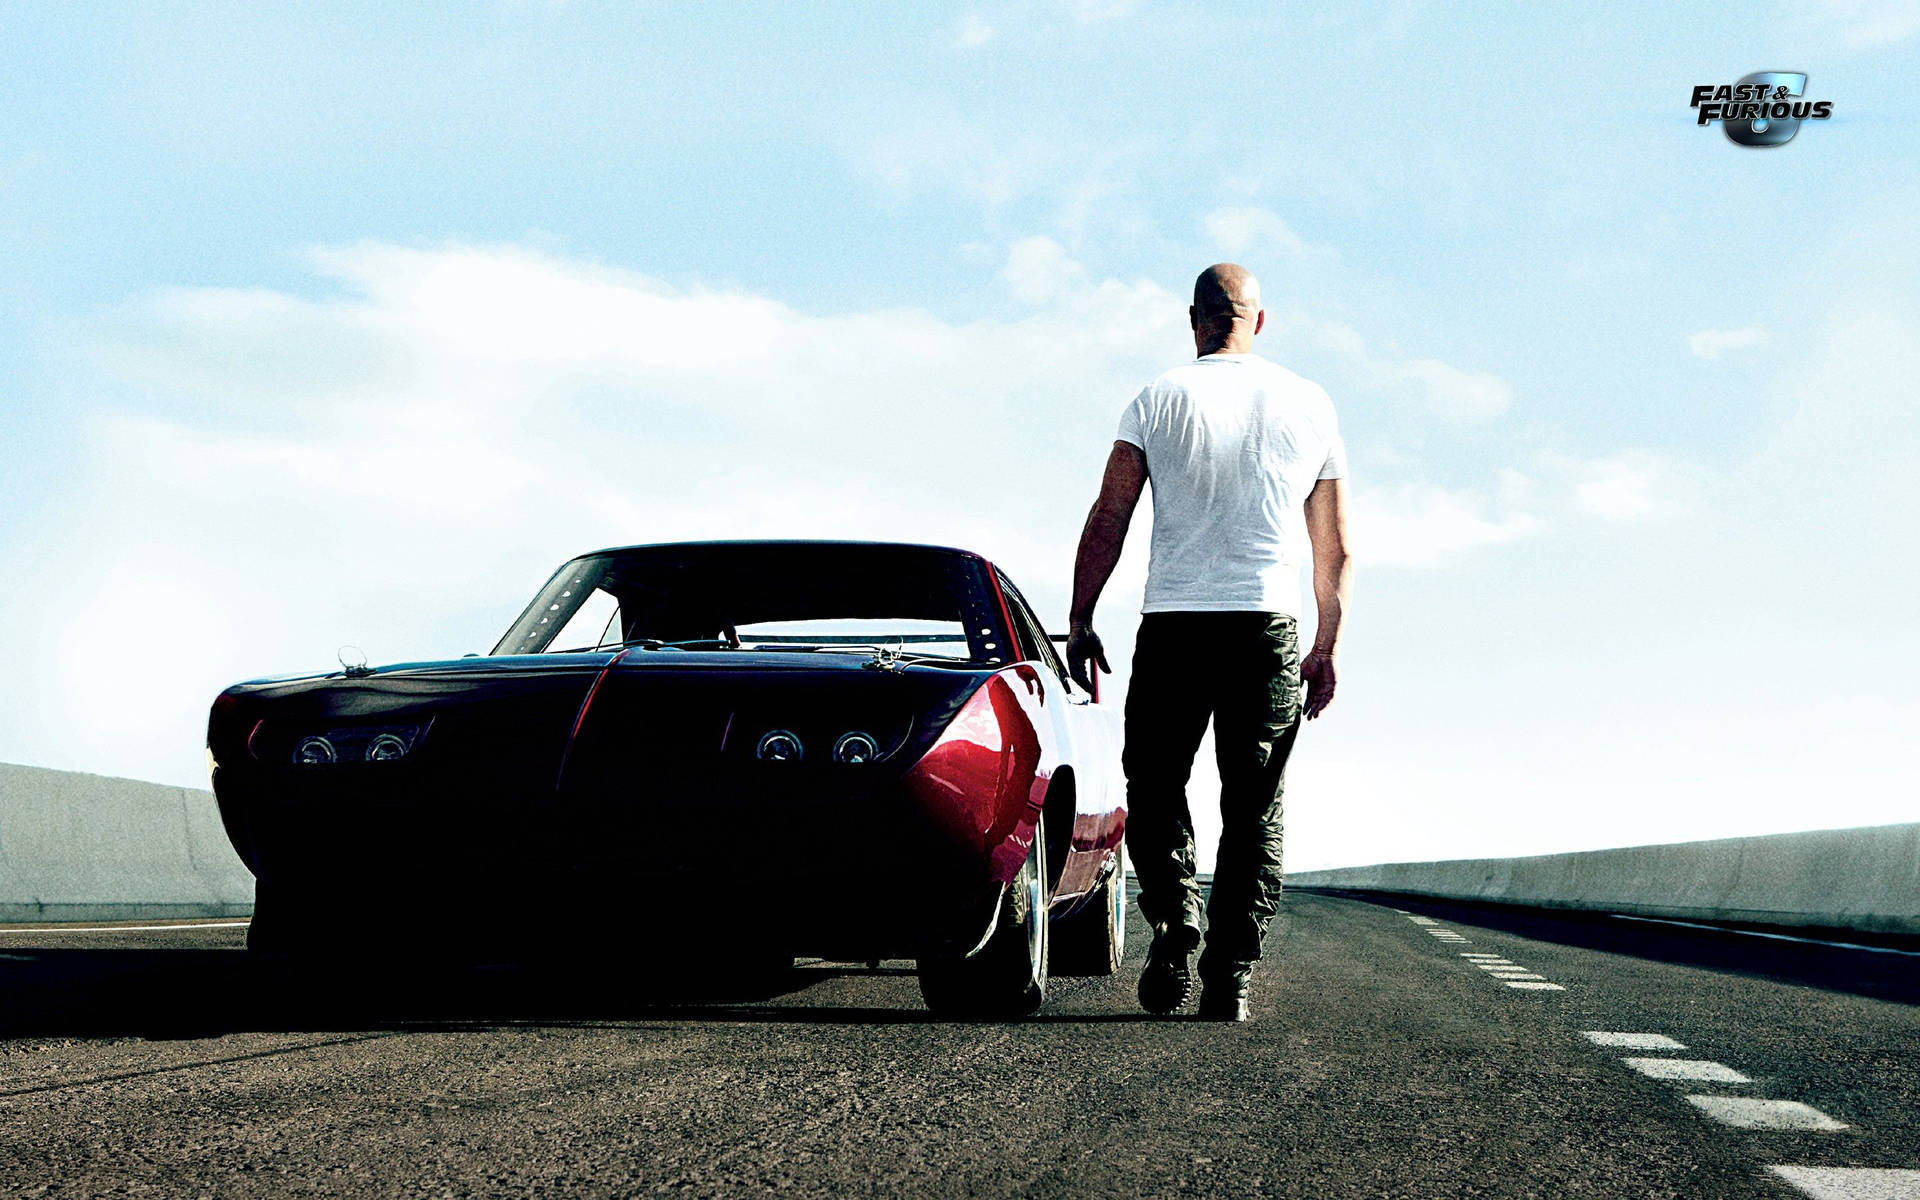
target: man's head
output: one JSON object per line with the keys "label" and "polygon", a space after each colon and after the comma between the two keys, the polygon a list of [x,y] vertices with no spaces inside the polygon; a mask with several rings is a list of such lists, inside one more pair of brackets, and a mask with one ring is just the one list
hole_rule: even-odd
{"label": "man's head", "polygon": [[1263,328],[1265,315],[1261,306],[1259,281],[1243,267],[1232,263],[1216,263],[1200,273],[1195,283],[1193,303],[1189,311],[1197,351],[1200,356],[1216,353],[1249,353],[1254,336]]}

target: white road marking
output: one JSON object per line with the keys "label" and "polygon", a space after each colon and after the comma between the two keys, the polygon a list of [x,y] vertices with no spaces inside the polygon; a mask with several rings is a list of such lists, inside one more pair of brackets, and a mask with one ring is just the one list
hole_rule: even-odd
{"label": "white road marking", "polygon": [[1518,979],[1539,980],[1545,977],[1537,973],[1523,970],[1493,973],[1490,977],[1502,980]]}
{"label": "white road marking", "polygon": [[1461,952],[1460,956],[1469,959],[1480,959],[1485,960],[1500,959],[1501,956],[1486,952]]}
{"label": "white road marking", "polygon": [[1475,962],[1471,964],[1482,970],[1497,970],[1513,968],[1518,965],[1505,960]]}
{"label": "white road marking", "polygon": [[1766,1168],[1815,1200],[1912,1200],[1920,1195],[1920,1170],[1880,1168],[1841,1168],[1773,1165]]}
{"label": "white road marking", "polygon": [[1824,940],[1762,931],[1741,929],[1677,920],[1646,917],[1626,914],[1610,914],[1615,919],[1655,923],[1728,934],[1800,943],[1833,948],[1910,957],[1920,957],[1919,951]]}
{"label": "white road marking", "polygon": [[1438,921],[1432,918],[1423,916],[1409,914],[1408,919],[1414,923],[1425,926],[1439,925]]}
{"label": "white road marking", "polygon": [[1749,1129],[1827,1131],[1844,1130],[1847,1125],[1812,1107],[1796,1101],[1710,1095],[1688,1095],[1686,1099],[1714,1119],[1731,1126]]}
{"label": "white road marking", "polygon": [[0,928],[0,934],[37,935],[76,933],[158,931],[217,928],[246,928],[251,922],[247,920],[159,925],[48,926],[29,928]]}
{"label": "white road marking", "polygon": [[1723,1064],[1708,1060],[1695,1060],[1630,1057],[1622,1060],[1626,1065],[1647,1077],[1664,1080],[1685,1080],[1740,1084],[1753,1082],[1749,1077]]}
{"label": "white road marking", "polygon": [[1583,1031],[1583,1036],[1596,1045],[1616,1048],[1650,1050],[1685,1050],[1687,1046],[1666,1035],[1654,1033],[1591,1031]]}
{"label": "white road marking", "polygon": [[1517,989],[1532,990],[1565,990],[1563,986],[1555,983],[1540,981],[1518,980],[1507,980],[1506,986]]}

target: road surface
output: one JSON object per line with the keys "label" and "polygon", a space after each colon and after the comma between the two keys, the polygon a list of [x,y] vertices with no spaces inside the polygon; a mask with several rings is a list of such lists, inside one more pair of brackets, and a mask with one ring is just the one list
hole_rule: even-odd
{"label": "road surface", "polygon": [[909,964],[804,964],[774,989],[702,1003],[663,999],[631,981],[679,965],[637,941],[576,978],[507,968],[421,976],[390,966],[290,978],[246,960],[242,925],[0,929],[0,1191],[10,1195],[746,1195],[1469,1197],[1920,1197],[1920,956],[1776,941],[1602,917],[1569,917],[1290,891],[1254,981],[1253,1022],[1238,1027],[1145,1016],[1131,994],[1145,942],[1136,917],[1126,970],[1118,979],[1060,980],[1039,1017],[1009,1024],[936,1023],[922,1009]]}

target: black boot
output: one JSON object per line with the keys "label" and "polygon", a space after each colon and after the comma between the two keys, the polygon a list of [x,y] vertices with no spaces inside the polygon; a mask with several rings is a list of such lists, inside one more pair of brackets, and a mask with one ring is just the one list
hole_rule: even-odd
{"label": "black boot", "polygon": [[1198,1018],[1203,1020],[1239,1023],[1249,1021],[1249,1004],[1246,982],[1242,980],[1209,982],[1204,986],[1198,1010]]}
{"label": "black boot", "polygon": [[1189,959],[1200,940],[1200,930],[1192,925],[1157,926],[1146,964],[1139,979],[1138,996],[1144,1009],[1159,1016],[1172,1013],[1184,1005],[1191,995],[1193,980]]}

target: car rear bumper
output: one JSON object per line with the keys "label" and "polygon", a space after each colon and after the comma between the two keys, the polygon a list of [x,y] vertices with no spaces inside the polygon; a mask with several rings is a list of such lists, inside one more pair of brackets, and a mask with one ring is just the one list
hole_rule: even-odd
{"label": "car rear bumper", "polygon": [[548,794],[531,798],[423,786],[396,776],[371,785],[274,787],[228,778],[215,781],[231,830],[245,845],[267,900],[370,931],[384,927],[440,943],[547,944],[581,936],[633,945],[759,943],[829,958],[911,957],[967,951],[984,933],[1000,893],[988,853],[929,814],[914,791],[897,778],[860,791],[754,787],[737,780],[660,780],[622,795]]}

